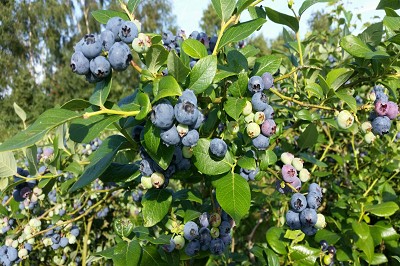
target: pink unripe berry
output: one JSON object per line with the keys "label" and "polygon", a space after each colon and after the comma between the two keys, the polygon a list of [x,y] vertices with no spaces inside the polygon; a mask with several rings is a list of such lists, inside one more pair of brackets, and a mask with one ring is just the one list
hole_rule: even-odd
{"label": "pink unripe berry", "polygon": [[297,170],[291,165],[284,165],[282,168],[282,176],[285,182],[289,182],[290,183],[295,181],[297,177]]}
{"label": "pink unripe berry", "polygon": [[276,125],[275,121],[271,119],[266,119],[263,124],[262,123],[261,128],[263,135],[270,137],[276,133]]}

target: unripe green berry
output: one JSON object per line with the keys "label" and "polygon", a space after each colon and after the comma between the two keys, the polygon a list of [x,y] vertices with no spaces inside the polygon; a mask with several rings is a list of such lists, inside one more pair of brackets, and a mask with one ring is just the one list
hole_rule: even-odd
{"label": "unripe green berry", "polygon": [[251,113],[247,115],[247,117],[246,115],[244,119],[246,123],[249,123],[253,122],[254,117],[254,113]]}
{"label": "unripe green berry", "polygon": [[364,133],[371,132],[372,130],[372,126],[371,122],[367,121],[365,122],[363,122],[361,126],[362,132]]}
{"label": "unripe green berry", "polygon": [[180,124],[178,124],[176,128],[177,128],[178,133],[181,138],[183,137],[188,133],[189,129],[188,125]]}
{"label": "unripe green berry", "polygon": [[20,259],[24,259],[28,254],[28,250],[24,248],[18,251],[18,256]]}
{"label": "unripe green berry", "polygon": [[229,132],[233,134],[237,134],[238,133],[240,128],[239,127],[239,123],[235,121],[230,121],[228,124],[227,128]]}
{"label": "unripe green berry", "polygon": [[376,94],[374,90],[371,90],[367,95],[367,99],[373,102],[376,100]]}
{"label": "unripe green berry", "polygon": [[254,116],[253,121],[259,125],[263,124],[263,123],[265,120],[265,113],[263,112],[256,112]]}
{"label": "unripe green berry", "polygon": [[159,172],[154,172],[151,176],[151,180],[152,186],[156,188],[160,188],[164,183],[165,182],[165,178],[163,174]]}
{"label": "unripe green berry", "polygon": [[304,168],[300,170],[299,173],[299,178],[301,181],[302,182],[307,182],[310,178],[310,174],[308,170]]}
{"label": "unripe green berry", "polygon": [[148,189],[152,188],[152,182],[151,177],[142,176],[141,179],[141,183],[144,189]]}
{"label": "unripe green berry", "polygon": [[364,139],[368,144],[370,144],[375,141],[376,137],[373,133],[374,132],[369,132],[365,134]]}
{"label": "unripe green berry", "polygon": [[244,108],[243,109],[242,113],[245,117],[246,116],[252,113],[252,105],[250,101],[246,101],[246,104]]}
{"label": "unripe green berry", "polygon": [[340,128],[347,129],[352,126],[354,121],[354,117],[350,112],[346,110],[342,110],[338,115],[337,117],[337,121]]}
{"label": "unripe green berry", "polygon": [[326,227],[325,215],[324,217],[324,215],[319,213],[318,215],[317,213],[317,221],[315,225],[313,226],[318,229],[322,229]]}
{"label": "unripe green berry", "polygon": [[212,227],[210,231],[211,237],[214,238],[218,238],[220,234],[219,228],[216,227]]}
{"label": "unripe green berry", "polygon": [[175,249],[179,250],[183,248],[185,244],[185,240],[183,236],[179,235],[178,235],[173,238],[173,239],[175,243]]}
{"label": "unripe green berry", "polygon": [[190,159],[193,155],[193,148],[191,147],[184,146],[182,149],[182,154],[184,158]]}
{"label": "unripe green berry", "polygon": [[209,222],[212,227],[218,227],[221,223],[221,217],[218,213],[214,213],[210,215]]}
{"label": "unripe green berry", "polygon": [[288,152],[284,152],[283,154],[282,152],[280,159],[281,157],[281,160],[284,164],[291,165],[294,158],[294,155]]}
{"label": "unripe green berry", "polygon": [[326,265],[330,265],[332,261],[332,257],[331,259],[330,255],[326,254],[327,255],[324,255],[323,259],[323,263]]}
{"label": "unripe green berry", "polygon": [[258,136],[261,132],[260,126],[256,123],[252,122],[247,125],[247,129],[246,130],[249,137],[254,138]]}
{"label": "unripe green berry", "polygon": [[301,158],[297,158],[297,157],[293,159],[292,162],[292,166],[298,171],[299,171],[303,169],[303,164],[304,162]]}

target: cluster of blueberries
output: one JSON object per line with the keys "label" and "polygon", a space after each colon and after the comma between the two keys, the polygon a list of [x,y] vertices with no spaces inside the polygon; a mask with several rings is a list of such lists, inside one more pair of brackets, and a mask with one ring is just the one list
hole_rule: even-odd
{"label": "cluster of blueberries", "polygon": [[153,187],[158,189],[165,188],[169,184],[169,180],[176,171],[182,171],[189,170],[191,166],[190,160],[184,157],[183,153],[181,148],[177,146],[175,149],[172,160],[168,168],[165,170],[160,167],[143,149],[139,152],[142,159],[140,162],[140,167],[139,169],[142,175],[141,180],[142,187],[145,189],[149,189]]}
{"label": "cluster of blueberries", "polygon": [[0,247],[0,264],[6,266],[10,266],[18,263],[24,258],[32,251],[32,247],[29,243],[25,243],[23,248],[18,251],[15,246],[10,246],[4,245]]}
{"label": "cluster of blueberries", "polygon": [[[112,70],[121,71],[127,69],[133,57],[129,46],[133,41],[137,46],[144,47],[150,47],[151,43],[148,45],[148,39],[141,35],[141,39],[138,38],[139,34],[139,30],[137,24],[131,21],[125,21],[119,17],[114,17],[109,19],[106,25],[106,29],[100,35],[96,34],[87,34],[79,41],[75,47],[75,52],[71,58],[70,66],[73,72],[80,75],[85,75],[88,82],[93,83],[98,82],[110,75]],[[107,57],[103,56],[107,53]]]}
{"label": "cluster of blueberries", "polygon": [[173,106],[167,99],[163,99],[153,106],[150,116],[152,122],[156,127],[161,129],[160,137],[165,145],[177,145],[181,144],[187,147],[192,147],[196,145],[199,139],[199,134],[198,130],[204,120],[204,116],[197,107],[197,98],[193,91],[189,89],[186,89],[179,98],[177,103]]}
{"label": "cluster of blueberries", "polygon": [[98,138],[93,139],[95,140],[90,141],[90,143],[86,144],[82,144],[84,149],[80,152],[85,155],[89,155],[93,152],[97,150],[102,143],[102,141]]}
{"label": "cluster of blueberries", "polygon": [[310,179],[310,174],[308,170],[304,167],[304,161],[300,158],[296,157],[292,154],[288,152],[283,152],[285,153],[282,153],[280,158],[284,165],[282,167],[281,172],[283,180],[288,184],[289,184],[298,191],[301,189],[302,182],[306,182]]}
{"label": "cluster of blueberries", "polygon": [[[57,249],[66,247],[69,244],[75,244],[76,242],[76,237],[78,237],[80,233],[80,229],[76,226],[72,226],[67,234],[62,235],[60,232],[62,228],[58,227],[52,229],[44,234],[43,242],[45,246],[51,246],[53,250],[57,250]],[[54,225],[49,225],[50,228]]]}
{"label": "cluster of blueberries", "polygon": [[301,229],[304,234],[308,235],[313,235],[317,232],[318,228],[323,228],[325,224],[324,216],[322,214],[318,215],[316,210],[320,207],[322,199],[322,193],[321,189],[317,183],[310,184],[307,197],[300,193],[294,193],[291,198],[290,204],[291,208],[286,214],[286,222],[291,230],[297,230]]}
{"label": "cluster of blueberries", "polygon": [[0,219],[0,235],[3,234],[5,234],[14,226],[15,220],[11,218],[9,219],[8,217],[4,217],[1,221]]}
{"label": "cluster of blueberries", "polygon": [[326,253],[323,258],[323,263],[328,266],[333,266],[335,261],[334,258],[336,254],[336,249],[334,246],[327,244],[329,243],[325,240],[320,240],[321,250],[325,252]]}
{"label": "cluster of blueberries", "polygon": [[[16,186],[13,192],[13,198],[18,202],[22,202],[29,197],[32,193],[33,189],[36,185],[36,180],[32,179],[34,180],[26,180],[26,182],[21,183]],[[23,169],[18,167],[17,170],[18,175],[29,178],[29,171]],[[14,182],[17,182],[23,180],[23,178],[16,176],[14,176]]]}
{"label": "cluster of blueberries", "polygon": [[375,86],[371,95],[375,94],[375,97],[372,96],[371,98],[375,98],[374,103],[375,107],[373,112],[370,115],[369,121],[371,121],[372,131],[374,134],[381,135],[389,133],[391,125],[391,120],[396,119],[399,113],[399,109],[397,104],[395,102],[389,101],[388,96],[384,91],[384,88],[380,86]]}
{"label": "cluster of blueberries", "polygon": [[54,149],[51,147],[43,147],[45,148],[38,147],[37,150],[37,161],[40,162],[48,162],[48,160],[50,160],[54,153]]}
{"label": "cluster of blueberries", "polygon": [[268,98],[264,92],[273,86],[273,76],[267,72],[260,76],[253,76],[249,79],[248,88],[252,95],[251,103],[247,102],[242,112],[245,117],[245,121],[248,123],[246,129],[247,134],[252,140],[252,144],[259,150],[266,150],[269,145],[269,138],[276,133],[276,122],[273,120],[274,112],[273,108],[268,103]]}
{"label": "cluster of blueberries", "polygon": [[217,213],[212,213],[211,215],[206,212],[200,215],[199,220],[201,226],[200,230],[198,224],[192,221],[187,222],[184,226],[183,233],[184,239],[181,235],[176,236],[170,240],[170,244],[164,245],[163,248],[166,252],[171,252],[175,249],[182,249],[185,245],[185,241],[190,241],[186,244],[185,253],[189,256],[194,256],[201,251],[208,251],[214,255],[221,255],[232,242],[231,233],[231,229],[234,223],[231,217],[223,211],[222,211],[221,215]]}

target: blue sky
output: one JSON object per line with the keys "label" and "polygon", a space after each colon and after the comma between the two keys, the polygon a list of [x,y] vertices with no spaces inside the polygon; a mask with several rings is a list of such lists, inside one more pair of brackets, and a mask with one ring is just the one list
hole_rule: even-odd
{"label": "blue sky", "polygon": [[[177,23],[179,27],[185,30],[188,35],[195,30],[200,30],[199,22],[202,16],[203,12],[211,1],[209,0],[172,0],[173,6],[173,10],[177,18]],[[357,14],[361,14],[362,20],[363,22],[370,21],[378,21],[378,19],[373,16],[378,16],[382,18],[384,16],[384,12],[375,10],[380,0],[352,0],[354,1],[343,0],[346,10],[351,10],[354,14],[353,19],[354,23]],[[300,35],[304,36],[307,31],[307,21],[309,20],[312,13],[319,10],[323,11],[327,11],[331,10],[327,7],[327,3],[318,3],[307,10],[302,17],[300,27]],[[279,35],[282,31],[282,26],[269,21],[268,21],[261,30],[264,36],[269,39],[273,39]],[[292,15],[291,11],[288,9],[286,0],[264,0],[261,5],[270,7],[282,13]],[[298,10],[304,0],[295,0],[294,9]],[[242,15],[242,21],[249,20],[250,16],[247,14]],[[362,29],[362,23],[359,23],[357,30],[353,33],[359,33]]]}

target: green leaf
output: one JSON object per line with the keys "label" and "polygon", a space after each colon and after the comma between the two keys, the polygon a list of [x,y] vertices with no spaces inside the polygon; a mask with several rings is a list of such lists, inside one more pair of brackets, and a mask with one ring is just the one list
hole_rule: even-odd
{"label": "green leaf", "polygon": [[174,201],[185,200],[187,200],[199,203],[200,204],[202,204],[203,201],[201,197],[197,195],[194,194],[192,190],[187,189],[183,189],[174,193],[173,196]]}
{"label": "green leaf", "polygon": [[259,18],[259,19],[252,20],[242,23],[237,24],[227,29],[222,36],[219,45],[216,49],[219,50],[229,43],[241,41],[249,36],[254,32],[262,25],[267,21],[264,19]]}
{"label": "green leaf", "polygon": [[318,133],[316,125],[312,123],[310,123],[305,130],[300,136],[297,142],[298,142],[299,148],[302,149],[313,147],[317,142],[318,137]]}
{"label": "green leaf", "polygon": [[247,8],[251,18],[254,19],[261,18],[265,19],[266,17],[266,12],[262,6],[251,6]]}
{"label": "green leaf", "polygon": [[264,248],[264,251],[267,258],[267,265],[270,266],[280,266],[279,258],[276,253],[272,251],[272,250],[268,248]]}
{"label": "green leaf", "polygon": [[303,2],[303,3],[299,9],[298,14],[299,12],[299,16],[301,16],[308,8],[317,3],[327,2],[331,2],[333,0],[307,0]]}
{"label": "green leaf", "polygon": [[217,67],[217,59],[215,55],[210,55],[200,59],[195,65],[192,70],[189,77],[190,82],[188,88],[193,89],[194,93],[199,94],[206,90],[213,80],[216,73]]}
{"label": "green leaf", "polygon": [[281,64],[282,60],[282,58],[278,56],[272,55],[267,55],[257,59],[255,62],[254,68],[252,73],[254,73],[251,75],[256,75],[260,76],[266,72],[272,73],[272,74],[276,72],[279,68]]}
{"label": "green leaf", "polygon": [[385,7],[389,7],[395,10],[400,9],[400,2],[396,0],[381,0],[378,5],[376,9],[378,10],[380,9],[384,9]]}
{"label": "green leaf", "polygon": [[239,118],[243,110],[243,109],[246,105],[246,99],[242,98],[228,97],[226,102],[224,104],[224,108],[227,114],[235,120],[237,121]]}
{"label": "green leaf", "polygon": [[306,109],[301,109],[303,110],[298,111],[295,116],[300,119],[303,120],[307,121],[311,121],[312,120],[310,111]]}
{"label": "green leaf", "polygon": [[236,1],[234,0],[211,0],[213,6],[215,11],[220,19],[225,22],[229,19],[232,14],[234,10],[236,5]]}
{"label": "green leaf", "polygon": [[169,190],[165,189],[151,189],[146,192],[142,200],[143,209],[142,207],[144,223],[144,227],[150,227],[155,225],[163,219],[168,212],[172,202],[172,194]]}
{"label": "green leaf", "polygon": [[14,109],[16,113],[20,118],[24,123],[26,120],[26,114],[24,110],[19,106],[18,105],[18,104],[14,102],[13,105]]}
{"label": "green leaf", "polygon": [[350,78],[354,71],[355,70],[343,68],[337,68],[339,69],[334,69],[330,71],[327,75],[326,81],[329,87],[335,91]]}
{"label": "green leaf", "polygon": [[240,73],[244,70],[247,71],[248,69],[248,62],[246,58],[243,54],[236,50],[232,50],[227,53],[227,63],[229,67],[229,69],[233,71],[233,72]]}
{"label": "green leaf", "polygon": [[149,71],[154,74],[158,72],[162,66],[166,64],[168,57],[168,51],[161,45],[152,45],[149,50],[146,54],[145,60],[148,70]]}
{"label": "green leaf", "polygon": [[256,168],[256,162],[254,158],[253,153],[250,151],[249,151],[242,157],[238,160],[237,165],[241,167],[242,168],[250,170],[255,170]]}
{"label": "green leaf", "polygon": [[119,135],[113,135],[104,140],[102,144],[96,152],[95,152],[89,157],[90,163],[85,169],[83,173],[70,189],[69,194],[89,184],[104,173],[112,162],[117,153],[121,148],[125,148],[128,144],[127,140],[123,136]]}
{"label": "green leaf", "polygon": [[370,232],[369,227],[366,223],[362,222],[359,223],[355,221],[355,222],[352,223],[352,227],[354,231],[357,235],[359,238],[364,239],[368,238],[369,235],[370,237]]}
{"label": "green leaf", "polygon": [[399,206],[394,202],[386,202],[381,204],[369,205],[365,206],[365,211],[368,212],[372,213],[373,215],[381,217],[388,217],[392,215],[398,210],[399,210]]}
{"label": "green leaf", "polygon": [[253,3],[253,0],[238,0],[237,5],[236,3],[237,8],[237,12],[235,13],[239,14],[243,12],[242,11],[249,7],[249,5]]}
{"label": "green leaf", "polygon": [[161,78],[159,85],[158,92],[153,101],[153,103],[159,100],[160,99],[171,96],[179,96],[183,93],[181,88],[173,76],[168,75]]}
{"label": "green leaf", "polygon": [[391,224],[388,222],[382,221],[380,221],[373,225],[371,229],[377,230],[379,232],[380,236],[383,240],[388,241],[396,240],[400,238],[400,234],[398,234]]}
{"label": "green leaf", "polygon": [[388,261],[387,257],[384,254],[380,253],[374,253],[371,260],[370,260],[365,256],[362,255],[361,257],[367,261],[370,265],[379,265],[387,263]]}
{"label": "green leaf", "polygon": [[244,178],[239,175],[235,173],[229,173],[223,177],[216,180],[213,184],[216,188],[216,197],[223,210],[225,211],[235,220],[236,224],[239,224],[241,219],[248,214],[250,208],[251,198],[250,188],[248,182]]}
{"label": "green leaf", "polygon": [[365,29],[359,36],[361,40],[365,43],[369,44],[375,47],[379,45],[382,39],[383,33],[383,23],[381,22],[377,23],[372,24]]}
{"label": "green leaf", "polygon": [[273,227],[269,228],[266,234],[266,239],[268,243],[269,246],[277,253],[283,255],[287,254],[287,242],[286,244],[283,237],[284,235],[284,231],[282,228],[276,227]]}
{"label": "green leaf", "polygon": [[238,75],[238,80],[234,82],[229,86],[228,91],[233,97],[244,97],[245,93],[246,95],[247,89],[248,79],[247,74],[243,73],[242,73]]}
{"label": "green leaf", "polygon": [[297,19],[295,17],[284,14],[274,10],[268,7],[266,7],[266,12],[269,19],[274,22],[280,24],[285,25],[292,29],[294,32],[298,32],[299,30],[299,23]]}
{"label": "green leaf", "polygon": [[345,89],[337,91],[335,93],[336,96],[347,104],[354,113],[358,112],[357,111],[357,104],[355,98],[352,96],[347,94],[347,90]]}
{"label": "green leaf", "polygon": [[200,41],[193,39],[186,39],[182,44],[181,46],[185,53],[191,57],[195,59],[199,59],[207,56],[209,54],[208,53],[205,46]]}
{"label": "green leaf", "polygon": [[372,52],[372,50],[359,38],[353,35],[348,35],[341,39],[340,44],[343,49],[351,55],[355,56],[356,57],[365,58],[366,54]]}
{"label": "green leaf", "polygon": [[311,98],[313,96],[317,97],[318,99],[322,99],[324,97],[324,93],[323,90],[319,84],[315,83],[311,83],[306,85],[305,89],[308,94],[309,98]]}
{"label": "green leaf", "polygon": [[319,258],[320,250],[321,249],[317,249],[302,245],[295,245],[290,248],[290,255],[291,259],[297,263],[298,265],[311,266],[315,265],[316,260]]}
{"label": "green leaf", "polygon": [[129,0],[127,4],[127,9],[128,7],[129,12],[133,13],[139,4],[141,0]]}
{"label": "green leaf", "polygon": [[18,133],[13,137],[5,141],[0,147],[0,152],[6,151],[10,151],[19,149],[34,145],[34,144],[42,139],[44,135],[54,128],[58,126],[81,116],[81,115],[76,113],[76,112],[63,109],[54,108],[48,110],[41,114],[35,122],[25,130]]}
{"label": "green leaf", "polygon": [[208,175],[217,175],[225,173],[231,170],[233,166],[234,160],[232,156],[228,150],[224,158],[220,159],[216,159],[210,156],[209,148],[210,144],[210,140],[201,138],[193,149],[194,158],[193,162],[197,169],[202,173]]}
{"label": "green leaf", "polygon": [[114,252],[112,259],[114,263],[115,266],[137,266],[140,260],[142,250],[140,244],[135,240],[133,240],[129,242],[122,242],[118,243],[115,247]]}
{"label": "green leaf", "polygon": [[142,131],[141,143],[147,152],[150,156],[159,166],[165,170],[167,169],[172,159],[174,151],[174,146],[167,146],[162,143],[160,137],[160,129],[154,126],[151,121],[147,121],[145,128]]}
{"label": "green leaf", "polygon": [[14,157],[13,152],[9,151],[7,152],[0,152],[0,178],[3,177],[8,177],[12,176],[17,173],[17,166],[16,161]]}
{"label": "green leaf", "polygon": [[92,104],[98,106],[103,106],[106,101],[111,89],[112,85],[112,81],[111,74],[110,76],[106,78],[101,81],[96,83],[96,86],[94,91],[92,95],[90,96],[89,101]]}
{"label": "green leaf", "polygon": [[142,248],[142,257],[140,262],[140,266],[147,266],[151,265],[152,266],[168,266],[168,264],[162,259],[160,254],[155,246],[149,245],[147,245]]}
{"label": "green leaf", "polygon": [[168,56],[167,63],[168,70],[169,74],[173,76],[179,82],[183,83],[185,80],[190,71],[190,69],[184,65],[181,59],[177,56],[175,51],[171,50]]}
{"label": "green leaf", "polygon": [[81,99],[74,99],[67,102],[60,107],[63,109],[65,109],[73,111],[77,111],[85,109],[90,107],[91,105],[89,101]]}
{"label": "green leaf", "polygon": [[141,120],[147,117],[148,114],[151,110],[151,105],[149,97],[147,93],[146,93],[141,92],[137,94],[134,101],[135,104],[140,106],[140,111],[135,117],[136,120]]}
{"label": "green leaf", "polygon": [[121,182],[125,181],[137,172],[138,172],[139,168],[138,165],[134,164],[124,164],[112,162],[109,166],[105,171],[100,177],[100,179],[104,182]]}
{"label": "green leaf", "polygon": [[339,241],[341,237],[337,234],[326,229],[322,229],[318,230],[315,236],[315,241],[319,242],[322,240],[326,240],[330,245],[334,245],[335,244]]}
{"label": "green leaf", "polygon": [[267,170],[270,165],[274,165],[277,161],[277,157],[275,153],[274,152],[270,150],[266,150],[265,152],[261,152],[259,155],[260,165],[260,169],[263,170]]}
{"label": "green leaf", "polygon": [[324,95],[325,94],[329,94],[328,93],[330,89],[325,79],[320,75],[318,75],[319,83],[320,81],[320,86],[323,90]]}
{"label": "green leaf", "polygon": [[110,18],[115,17],[119,17],[123,19],[124,20],[129,21],[129,17],[123,12],[111,10],[97,10],[92,12],[91,13],[91,14],[98,22],[102,24],[106,24]]}

